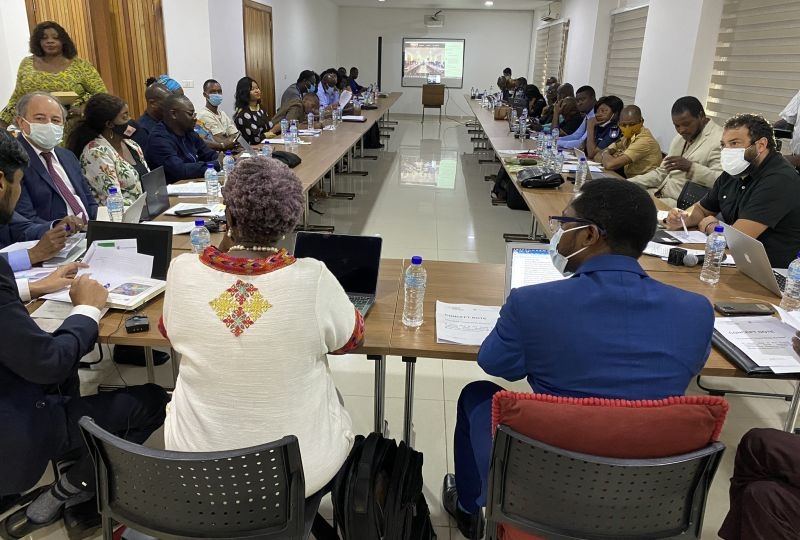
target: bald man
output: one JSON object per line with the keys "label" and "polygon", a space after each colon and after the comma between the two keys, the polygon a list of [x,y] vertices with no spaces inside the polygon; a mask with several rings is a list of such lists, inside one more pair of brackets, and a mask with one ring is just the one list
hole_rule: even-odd
{"label": "bald man", "polygon": [[163,83],[155,82],[148,86],[145,92],[145,96],[147,103],[145,112],[136,120],[135,131],[131,137],[145,152],[149,139],[150,133],[153,129],[162,119],[162,113],[161,106],[163,102],[171,93]]}
{"label": "bald man", "polygon": [[625,176],[629,178],[649,172],[659,166],[662,160],[662,154],[659,144],[648,129],[644,127],[644,120],[640,108],[635,105],[628,105],[622,110],[618,124],[622,134],[622,138],[609,146],[600,154],[600,159],[605,169],[614,170],[624,168]]}

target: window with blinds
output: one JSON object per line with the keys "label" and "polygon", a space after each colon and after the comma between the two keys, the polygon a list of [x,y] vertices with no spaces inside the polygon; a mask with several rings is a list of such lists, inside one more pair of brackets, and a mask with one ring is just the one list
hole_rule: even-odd
{"label": "window with blinds", "polygon": [[534,62],[533,77],[531,83],[537,85],[543,93],[545,92],[544,83],[549,76],[556,76],[560,82],[562,78],[564,58],[568,34],[569,21],[560,21],[538,28],[536,36],[536,43],[534,53]]}
{"label": "window with blinds", "polygon": [[648,7],[644,6],[611,13],[611,26],[604,84],[604,95],[614,95],[620,98],[626,105],[634,103],[641,60],[642,47],[648,14]]}
{"label": "window with blinds", "polygon": [[777,115],[800,89],[800,7],[798,0],[726,0],[724,5],[706,111],[709,116],[719,118],[720,123],[738,113],[753,112],[762,114],[770,121],[777,119]]}

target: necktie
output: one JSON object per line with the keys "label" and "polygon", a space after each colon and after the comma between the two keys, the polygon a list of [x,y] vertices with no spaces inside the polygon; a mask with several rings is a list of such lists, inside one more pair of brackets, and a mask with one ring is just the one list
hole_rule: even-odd
{"label": "necktie", "polygon": [[[53,156],[52,152],[42,152],[41,155],[46,161],[48,171],[57,188],[74,215],[79,216],[84,213],[84,211],[80,203],[53,166]],[[87,216],[83,216],[84,222]]]}

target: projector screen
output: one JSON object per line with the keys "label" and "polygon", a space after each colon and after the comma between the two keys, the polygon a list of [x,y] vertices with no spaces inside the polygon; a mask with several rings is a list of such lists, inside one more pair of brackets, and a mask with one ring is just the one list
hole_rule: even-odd
{"label": "projector screen", "polygon": [[463,84],[464,51],[465,45],[465,39],[429,38],[403,38],[401,86],[421,86],[429,82],[438,82],[452,88],[462,88]]}

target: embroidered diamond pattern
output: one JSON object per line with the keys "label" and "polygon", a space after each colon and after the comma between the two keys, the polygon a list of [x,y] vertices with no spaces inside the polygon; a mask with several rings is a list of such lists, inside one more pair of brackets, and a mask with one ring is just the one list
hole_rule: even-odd
{"label": "embroidered diamond pattern", "polygon": [[256,286],[238,279],[234,284],[217,297],[208,303],[217,316],[236,337],[241,336],[243,332],[255,323],[272,306],[261,294]]}

